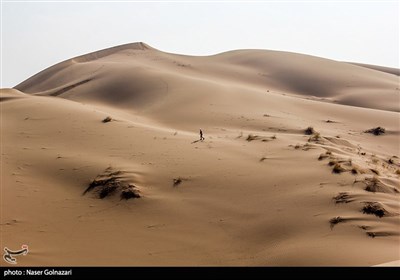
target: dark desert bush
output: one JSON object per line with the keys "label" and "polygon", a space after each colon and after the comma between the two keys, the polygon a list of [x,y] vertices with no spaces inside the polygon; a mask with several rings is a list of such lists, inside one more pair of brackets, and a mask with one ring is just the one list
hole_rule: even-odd
{"label": "dark desert bush", "polygon": [[316,133],[311,136],[310,137],[308,140],[308,142],[317,142],[321,140],[320,132],[319,134],[318,132]]}
{"label": "dark desert bush", "polygon": [[308,126],[307,130],[306,128],[304,132],[306,135],[311,135],[315,133],[315,132],[314,128],[310,126],[309,128]]}
{"label": "dark desert bush", "polygon": [[112,118],[109,116],[106,117],[106,118],[101,121],[104,123],[106,123],[112,121]]}
{"label": "dark desert bush", "polygon": [[331,229],[337,224],[341,222],[344,222],[345,221],[342,217],[338,216],[336,217],[335,217],[331,219],[330,219],[329,223],[330,221],[330,225]]}
{"label": "dark desert bush", "polygon": [[380,172],[378,170],[370,168],[372,169],[369,170],[377,175],[380,175]]}
{"label": "dark desert bush", "polygon": [[320,160],[320,161],[325,159],[329,157],[329,155],[325,153],[326,154],[320,154],[320,157],[319,155],[318,160]]}
{"label": "dark desert bush", "polygon": [[374,192],[387,193],[394,193],[396,194],[400,192],[397,189],[397,188],[389,186],[385,184],[375,176],[372,178],[365,178],[364,182],[366,185],[365,189],[366,191],[376,193]]}
{"label": "dark desert bush", "polygon": [[335,160],[330,160],[328,164],[329,166],[333,166],[337,164],[337,161]]}
{"label": "dark desert bush", "polygon": [[182,180],[179,176],[178,178],[174,178],[173,181],[173,186],[177,186],[182,183]]}
{"label": "dark desert bush", "polygon": [[90,183],[88,188],[84,191],[84,195],[85,194],[90,191],[99,186],[105,186],[111,183],[116,179],[112,178],[108,178],[106,179],[95,179]]}
{"label": "dark desert bush", "polygon": [[338,174],[343,172],[346,171],[339,163],[336,163],[334,166],[333,170],[332,171],[333,173],[337,173]]}
{"label": "dark desert bush", "polygon": [[381,218],[384,216],[388,215],[388,211],[378,202],[365,202],[365,204],[363,208],[362,207],[362,212],[365,214],[373,214]]}
{"label": "dark desert bush", "polygon": [[353,201],[353,200],[349,194],[345,192],[340,192],[340,193],[336,195],[333,199],[334,200],[336,204],[341,203],[348,203]]}
{"label": "dark desert bush", "polygon": [[377,177],[374,177],[370,179],[366,178],[365,181],[367,186],[366,186],[365,190],[369,192],[376,192],[378,190],[380,181],[379,180]]}
{"label": "dark desert bush", "polygon": [[246,140],[250,142],[251,141],[259,139],[259,136],[255,135],[249,134]]}
{"label": "dark desert bush", "polygon": [[385,128],[381,127],[374,127],[376,128],[372,128],[365,131],[365,133],[369,133],[373,134],[377,136],[385,133]]}
{"label": "dark desert bush", "polygon": [[120,193],[121,200],[122,199],[138,198],[142,196],[140,196],[139,191],[134,185],[130,184],[123,179],[119,175],[125,172],[121,171],[114,171],[108,167],[104,173],[97,176],[89,185],[83,194],[85,194],[93,190],[95,194],[98,198],[103,199],[107,197],[112,196],[116,193]]}
{"label": "dark desert bush", "polygon": [[366,232],[366,233],[368,236],[373,238],[378,237],[390,236],[391,234],[388,232]]}
{"label": "dark desert bush", "polygon": [[139,192],[134,185],[130,184],[129,186],[125,188],[121,191],[121,196],[120,194],[121,199],[123,199],[127,200],[133,198],[140,198],[141,196]]}
{"label": "dark desert bush", "polygon": [[104,198],[115,192],[118,187],[118,185],[117,184],[113,184],[111,185],[107,185],[103,186],[103,189],[102,187],[99,193],[99,198],[103,199]]}

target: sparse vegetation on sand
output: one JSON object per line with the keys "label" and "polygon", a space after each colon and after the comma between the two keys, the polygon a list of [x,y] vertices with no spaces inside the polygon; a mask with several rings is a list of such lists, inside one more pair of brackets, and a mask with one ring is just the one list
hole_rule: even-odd
{"label": "sparse vegetation on sand", "polygon": [[250,142],[251,141],[259,139],[260,137],[256,135],[249,134],[247,138],[246,137],[246,141]]}
{"label": "sparse vegetation on sand", "polygon": [[346,192],[340,192],[340,193],[333,197],[333,201],[334,200],[336,204],[341,203],[348,203],[353,201],[355,199],[352,199],[350,195]]}
{"label": "sparse vegetation on sand", "polygon": [[338,163],[336,163],[333,168],[332,172],[338,174],[343,172],[347,170],[345,169]]}
{"label": "sparse vegetation on sand", "polygon": [[373,238],[378,237],[390,236],[391,234],[387,232],[366,232],[366,233],[368,236]]}
{"label": "sparse vegetation on sand", "polygon": [[135,185],[127,183],[126,181],[122,180],[120,176],[122,173],[121,171],[117,171],[113,172],[109,169],[106,169],[105,173],[98,176],[90,183],[88,187],[83,194],[85,194],[88,192],[95,191],[96,195],[101,199],[111,196],[120,191],[120,199],[140,198],[141,196],[139,191]]}
{"label": "sparse vegetation on sand", "polygon": [[365,181],[367,185],[365,189],[366,191],[371,192],[376,192],[379,188],[379,186],[380,182],[378,178],[374,176],[373,178],[366,178]]}
{"label": "sparse vegetation on sand", "polygon": [[311,127],[306,128],[304,132],[306,135],[311,135],[315,133],[316,133],[316,132],[313,127],[309,126]]}
{"label": "sparse vegetation on sand", "polygon": [[369,133],[373,134],[377,136],[385,133],[385,128],[379,126],[379,127],[372,128],[365,131],[363,132],[368,133]]}
{"label": "sparse vegetation on sand", "polygon": [[326,151],[325,153],[321,154],[320,155],[318,158],[318,160],[323,160],[330,157],[332,154],[332,152],[330,151]]}
{"label": "sparse vegetation on sand", "polygon": [[178,177],[179,178],[174,178],[173,181],[173,186],[177,186],[182,183],[182,178]]}
{"label": "sparse vegetation on sand", "polygon": [[345,219],[339,216],[332,218],[329,220],[331,229],[337,224],[345,221]]}
{"label": "sparse vegetation on sand", "polygon": [[101,121],[104,123],[111,122],[112,120],[113,119],[109,116],[108,116]]}
{"label": "sparse vegetation on sand", "polygon": [[388,215],[389,213],[383,206],[381,203],[377,202],[365,202],[364,207],[363,205],[362,212],[365,214],[372,214],[381,218]]}
{"label": "sparse vegetation on sand", "polygon": [[320,134],[320,133],[317,132],[315,133],[311,136],[310,137],[308,140],[308,142],[320,142],[318,141],[322,140],[322,138]]}
{"label": "sparse vegetation on sand", "polygon": [[351,172],[354,176],[355,175],[359,174],[360,171],[359,170],[357,167],[352,167]]}
{"label": "sparse vegetation on sand", "polygon": [[129,184],[128,187],[124,187],[122,191],[121,192],[121,196],[120,194],[121,199],[123,199],[127,200],[133,198],[140,198],[141,196],[137,189],[135,185]]}
{"label": "sparse vegetation on sand", "polygon": [[376,176],[375,176],[371,178],[366,178],[365,177],[364,182],[366,185],[365,190],[369,192],[373,192],[388,193],[399,193],[399,191],[394,187],[389,186],[385,184]]}
{"label": "sparse vegetation on sand", "polygon": [[377,175],[380,175],[380,172],[376,169],[370,168],[370,171]]}
{"label": "sparse vegetation on sand", "polygon": [[388,163],[391,164],[395,164],[399,161],[397,159],[399,158],[396,156],[392,156],[392,157],[388,159]]}

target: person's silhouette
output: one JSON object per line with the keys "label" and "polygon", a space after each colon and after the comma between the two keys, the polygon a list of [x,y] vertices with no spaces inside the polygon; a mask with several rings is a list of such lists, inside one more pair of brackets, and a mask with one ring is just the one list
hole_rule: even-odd
{"label": "person's silhouette", "polygon": [[203,136],[203,133],[201,128],[200,131],[200,139],[201,141],[205,139]]}

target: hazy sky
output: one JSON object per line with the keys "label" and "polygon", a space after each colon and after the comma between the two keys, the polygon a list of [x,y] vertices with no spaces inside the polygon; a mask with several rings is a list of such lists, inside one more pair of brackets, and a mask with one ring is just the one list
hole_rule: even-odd
{"label": "hazy sky", "polygon": [[160,50],[169,52],[194,55],[208,55],[235,49],[267,49],[288,51],[309,54],[342,61],[351,61],[395,67],[399,68],[399,1],[268,1],[218,2],[213,1],[203,2],[173,2],[161,1],[149,3],[141,2],[74,2],[62,3],[53,1],[45,2],[18,2],[1,0],[1,51],[1,87],[12,87],[40,71],[58,62],[83,54],[105,48],[126,43],[142,41]]}

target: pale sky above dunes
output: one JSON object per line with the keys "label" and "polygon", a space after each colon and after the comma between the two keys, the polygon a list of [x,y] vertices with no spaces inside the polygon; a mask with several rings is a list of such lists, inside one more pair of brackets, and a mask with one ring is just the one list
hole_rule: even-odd
{"label": "pale sky above dunes", "polygon": [[254,2],[176,2],[101,2],[24,2],[2,1],[1,20],[1,69],[1,87],[12,87],[40,71],[61,61],[86,53],[126,43],[142,41],[157,49],[168,52],[193,55],[208,55],[236,49],[266,49],[287,51],[308,54],[343,61],[349,61],[393,67],[399,67],[399,1],[360,1],[356,1]]}

